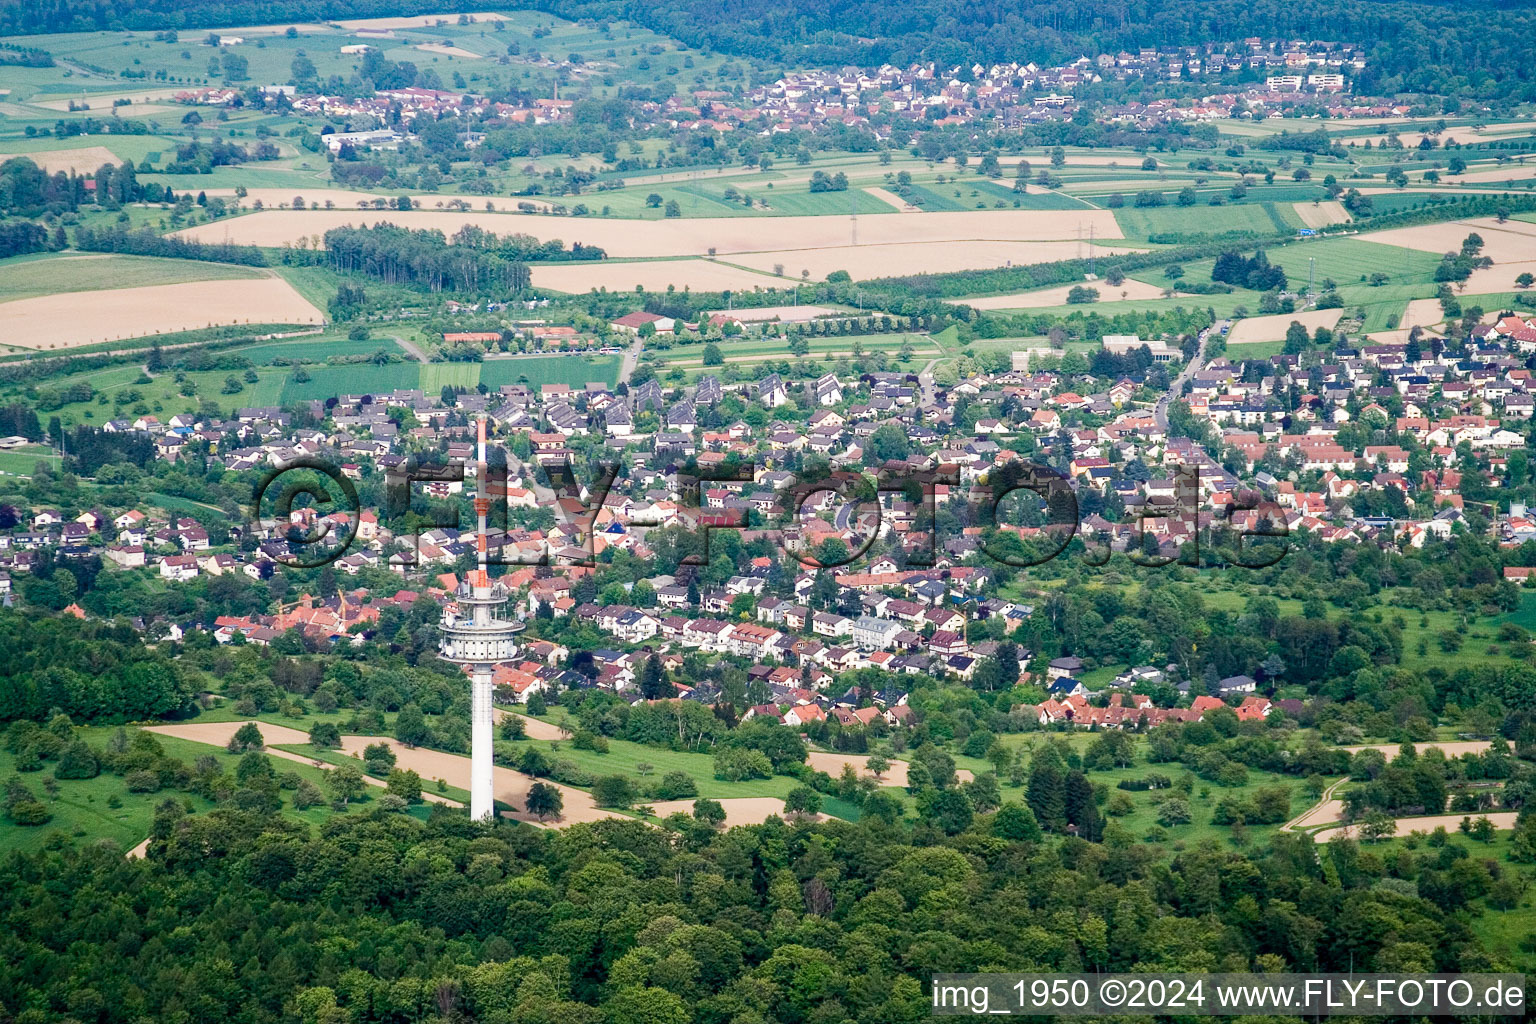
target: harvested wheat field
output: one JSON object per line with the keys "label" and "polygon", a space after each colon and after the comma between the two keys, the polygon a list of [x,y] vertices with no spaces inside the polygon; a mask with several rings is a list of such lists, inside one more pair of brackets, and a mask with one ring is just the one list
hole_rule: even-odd
{"label": "harvested wheat field", "polygon": [[[749,798],[725,798],[718,801],[726,812],[725,827],[762,824],[771,816],[786,817],[783,799],[772,797],[753,797]],[[692,816],[694,799],[652,801],[649,805],[662,820],[674,813],[682,813]],[[822,815],[802,816],[796,820],[824,820]]]}
{"label": "harvested wheat field", "polygon": [[276,275],[262,278],[210,281],[106,290],[94,293],[87,302],[78,294],[59,294],[0,303],[0,319],[7,344],[23,348],[51,350],[217,325],[248,323],[323,324],[325,315]]}
{"label": "harvested wheat field", "polygon": [[[222,746],[226,745],[238,729],[246,723],[242,721],[229,722],[193,722],[169,725],[146,726],[146,731],[192,740],[198,742]],[[308,733],[289,727],[262,722],[256,723],[265,743],[290,745],[310,743]]]}
{"label": "harvested wheat field", "polygon": [[670,285],[679,291],[689,289],[701,291],[744,290],[769,287],[791,287],[792,281],[700,259],[654,261],[547,264],[532,265],[532,281],[535,286],[570,293],[579,293],[591,290],[632,291],[638,286],[648,291],[665,292]]}
{"label": "harvested wheat field", "polygon": [[[809,270],[811,278],[820,280],[836,270],[847,270],[855,280],[904,275],[1001,268],[1076,258],[1083,249],[1076,241],[952,241],[877,245],[841,246],[733,255],[732,262],[769,272],[774,265],[782,263],[788,277],[798,277],[801,270]],[[1100,256],[1135,251],[1129,247],[1095,246],[1093,251]],[[903,223],[916,218],[902,217]]]}
{"label": "harvested wheat field", "polygon": [[431,43],[415,44],[414,49],[429,53],[454,57],[472,59],[481,59],[482,55],[469,51],[457,46]]}
{"label": "harvested wheat field", "polygon": [[1417,327],[1431,327],[1442,322],[1446,319],[1439,299],[1416,299],[1409,302],[1400,323],[1401,328],[1410,329]]}
{"label": "harvested wheat field", "polygon": [[868,194],[877,198],[903,213],[912,213],[921,212],[919,207],[915,206],[889,190],[878,187],[867,187],[863,190]]}
{"label": "harvested wheat field", "polygon": [[1510,291],[1517,289],[1516,280],[1522,273],[1531,273],[1536,276],[1536,259],[1518,262],[1502,263],[1490,268],[1474,271],[1466,282],[1465,295],[1471,295]]}
{"label": "harvested wheat field", "polygon": [[1284,831],[1301,830],[1342,820],[1346,808],[1342,800],[1328,799],[1322,801],[1291,822]]}
{"label": "harvested wheat field", "polygon": [[1517,122],[1504,122],[1487,125],[1480,128],[1458,127],[1450,128],[1439,137],[1443,146],[1454,143],[1466,145],[1501,137],[1536,131],[1536,121],[1521,121]]}
{"label": "harvested wheat field", "polygon": [[[1468,753],[1480,754],[1491,747],[1491,740],[1469,740],[1467,741],[1431,741],[1415,743],[1414,748],[1417,753],[1421,754],[1432,748],[1440,749],[1449,759]],[[1387,761],[1393,760],[1400,752],[1400,744],[1349,745],[1343,748],[1353,754],[1368,750],[1380,750]]]}
{"label": "harvested wheat field", "polygon": [[[874,776],[867,767],[868,755],[838,753],[834,752],[809,752],[807,761],[813,769],[827,773],[835,778],[841,775],[845,765],[851,765],[862,775]],[[908,784],[908,762],[892,759],[888,769],[877,778],[882,786],[905,788]],[[957,781],[968,782],[975,780],[973,773],[966,769],[956,769]]]}
{"label": "harvested wheat field", "polygon": [[780,321],[785,322],[806,322],[821,317],[843,314],[848,311],[824,306],[806,305],[792,306],[773,306],[711,311],[709,315],[728,315],[744,322]]}
{"label": "harvested wheat field", "polygon": [[[373,736],[343,735],[342,751],[353,756],[360,756],[366,746],[383,741],[395,752],[399,768],[414,770],[427,782],[440,779],[461,789],[470,788],[470,757],[421,748],[410,748],[391,739]],[[537,780],[498,765],[493,772],[494,798],[518,809],[505,815],[525,822],[538,820],[523,811],[528,791]],[[596,807],[589,792],[542,780],[560,790],[563,800],[563,810],[560,820],[550,823],[565,825],[625,816]]]}
{"label": "harvested wheat field", "polygon": [[1475,232],[1483,239],[1482,254],[1492,258],[1496,265],[1536,260],[1536,225],[1512,220],[1500,225],[1493,217],[1469,220],[1436,223],[1363,234],[1358,236],[1360,240],[1398,246],[1438,254],[1460,251],[1461,244],[1468,235]]}
{"label": "harvested wheat field", "polygon": [[[100,94],[96,96],[89,96],[84,99],[93,112],[100,111],[110,111],[118,117],[162,112],[180,108],[167,104],[138,100],[133,100],[130,104],[113,107],[114,100],[130,98],[126,96],[110,96],[106,94]],[[68,112],[72,103],[80,103],[79,97],[68,99],[44,100],[29,101],[28,106],[60,112]]]}
{"label": "harvested wheat field", "polygon": [[[1409,340],[1411,329],[1402,328],[1398,329],[1369,332],[1366,336],[1372,343],[1388,345],[1405,345]],[[1431,329],[1420,330],[1421,340],[1426,336],[1431,337],[1441,336],[1438,332]]]}
{"label": "harvested wheat field", "polygon": [[[392,739],[375,736],[343,735],[341,749],[347,756],[360,757],[364,748],[373,743],[385,743],[395,753],[398,767],[416,771],[429,786],[439,779],[462,789],[468,789],[470,766],[469,757],[420,748],[409,748]],[[147,727],[151,731],[224,747],[244,722],[192,723]],[[528,790],[536,780],[497,766],[494,770],[494,794],[496,799],[519,809],[505,816],[525,821],[537,821],[522,811]],[[623,816],[597,807],[585,791],[549,783],[561,791],[565,807],[557,824],[571,824]],[[287,727],[261,722],[257,725],[267,745],[300,745],[309,743],[308,734]],[[311,759],[289,752],[268,749],[270,755],[313,764]],[[424,791],[423,798],[435,802],[458,803]]]}
{"label": "harvested wheat field", "polygon": [[1500,183],[1507,180],[1522,181],[1536,176],[1536,161],[1523,164],[1510,164],[1506,166],[1489,168],[1485,166],[1459,175],[1445,177],[1442,183]]}
{"label": "harvested wheat field", "polygon": [[1351,221],[1350,216],[1339,201],[1323,201],[1315,204],[1310,202],[1299,202],[1294,204],[1295,211],[1305,226],[1312,228],[1320,228]]}
{"label": "harvested wheat field", "polygon": [[955,302],[982,310],[1041,308],[1064,305],[1071,290],[1080,286],[1095,289],[1099,292],[1099,302],[1155,299],[1163,297],[1164,289],[1152,284],[1128,278],[1116,287],[1102,281],[1084,281],[1079,283],[1026,292],[976,298],[956,299]]}
{"label": "harvested wheat field", "polygon": [[[1393,836],[1406,836],[1415,831],[1432,832],[1437,828],[1444,828],[1448,831],[1456,831],[1464,817],[1474,820],[1480,817],[1487,817],[1497,830],[1509,830],[1514,828],[1518,817],[1517,811],[1457,814],[1402,818],[1396,819],[1396,829]],[[1342,826],[1337,828],[1323,829],[1313,834],[1316,842],[1325,843],[1338,836],[1357,838],[1357,828],[1353,826]]]}
{"label": "harvested wheat field", "polygon": [[96,172],[105,163],[117,164],[121,162],[113,152],[104,146],[91,146],[77,149],[51,150],[20,154],[5,154],[0,160],[7,160],[17,156],[25,156],[45,172],[52,174],[60,172],[85,174]]}
{"label": "harvested wheat field", "polygon": [[[262,722],[255,722],[268,748],[265,752],[270,756],[298,763],[308,764],[328,770],[335,766],[291,751],[272,749],[273,744],[293,745],[309,743],[308,735],[298,730]],[[147,727],[147,731],[155,732],[214,745],[225,746],[244,722],[222,723],[190,723],[182,725],[155,726]],[[423,791],[422,798],[427,802],[462,808],[462,803],[436,793]],[[371,776],[364,776],[365,784],[383,789],[388,783]],[[129,856],[135,856],[131,850]]]}
{"label": "harvested wheat field", "polygon": [[1319,326],[1332,329],[1342,316],[1343,309],[1327,309],[1252,317],[1238,321],[1232,328],[1227,340],[1229,345],[1279,341],[1284,339],[1291,323],[1299,322],[1307,329],[1309,336]]}
{"label": "harvested wheat field", "polygon": [[[554,239],[600,246],[612,257],[665,257],[705,255],[712,247],[721,253],[760,253],[770,250],[800,250],[850,246],[850,225],[847,216],[798,216],[636,220],[502,215],[482,212],[390,211],[335,211],[269,211],[181,230],[182,237],[275,247],[337,227],[385,222],[413,229],[436,229],[450,235],[468,223],[501,234],[520,232],[545,240]],[[931,242],[1039,242],[1087,237],[1091,228],[1100,239],[1123,238],[1111,211],[1084,209],[1080,211],[1042,211],[1010,210],[870,216],[858,219],[858,246],[903,245]],[[1000,266],[1009,256],[994,262],[951,260],[955,269]],[[1024,256],[1025,262],[1065,258],[1060,255]],[[1062,241],[1062,251],[1075,256],[1077,243]]]}

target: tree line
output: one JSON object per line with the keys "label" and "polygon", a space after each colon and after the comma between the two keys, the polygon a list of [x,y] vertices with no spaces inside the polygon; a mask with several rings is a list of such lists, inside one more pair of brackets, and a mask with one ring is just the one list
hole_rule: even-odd
{"label": "tree line", "polygon": [[75,232],[75,247],[81,250],[227,263],[259,267],[268,266],[266,257],[259,247],[226,242],[205,242],[178,236],[161,236],[148,227],[132,230],[119,226],[102,229],[80,226]]}
{"label": "tree line", "polygon": [[342,273],[362,273],[392,284],[413,285],[433,291],[518,293],[531,286],[531,275],[526,263],[517,254],[521,249],[515,243],[504,250],[491,234],[475,240],[486,244],[451,244],[439,230],[411,230],[383,222],[374,226],[335,228],[325,233],[325,258],[331,268]]}

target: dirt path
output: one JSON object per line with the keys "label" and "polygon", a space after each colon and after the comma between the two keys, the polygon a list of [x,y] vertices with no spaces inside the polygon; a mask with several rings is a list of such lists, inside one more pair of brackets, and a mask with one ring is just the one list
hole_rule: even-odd
{"label": "dirt path", "polygon": [[[1474,822],[1481,817],[1487,817],[1499,831],[1514,829],[1519,812],[1492,812],[1484,814],[1450,814],[1396,819],[1395,837],[1407,836],[1412,831],[1432,831],[1438,827],[1444,827],[1449,831],[1457,830],[1463,818],[1471,818]],[[1337,836],[1356,837],[1358,826],[1349,825],[1319,831],[1313,835],[1317,842],[1327,842]]]}
{"label": "dirt path", "polygon": [[1317,803],[1281,827],[1280,831],[1285,832],[1299,831],[1312,826],[1341,820],[1344,812],[1343,802],[1332,798],[1334,792],[1348,780],[1347,776],[1339,779],[1326,788]]}
{"label": "dirt path", "polygon": [[889,190],[879,187],[865,187],[863,191],[895,208],[898,212],[907,213],[914,213],[921,212],[920,209]]}
{"label": "dirt path", "polygon": [[151,838],[147,838],[125,853],[126,859],[141,859],[146,855],[147,849]]}
{"label": "dirt path", "polygon": [[419,362],[424,363],[430,362],[427,355],[417,344],[397,335],[384,335],[392,340],[404,351]]}

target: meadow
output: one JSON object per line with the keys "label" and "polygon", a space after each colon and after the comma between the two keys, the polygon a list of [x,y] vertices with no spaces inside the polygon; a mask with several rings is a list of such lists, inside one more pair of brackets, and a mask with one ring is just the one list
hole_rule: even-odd
{"label": "meadow", "polygon": [[[48,806],[53,818],[41,827],[19,827],[8,822],[0,825],[0,851],[32,852],[52,846],[60,836],[75,839],[110,839],[126,852],[148,837],[155,807],[170,796],[196,813],[213,809],[214,803],[193,794],[179,792],[129,793],[123,778],[105,772],[91,779],[57,781],[57,795],[48,793],[43,783],[52,779],[52,763],[46,763],[43,772],[17,773],[14,754],[0,749],[0,778],[18,777]],[[156,737],[167,754],[191,766],[199,757],[212,756],[231,777],[241,756],[229,753],[222,748],[162,734]],[[316,825],[334,813],[324,806],[301,810],[291,806],[291,791],[283,791],[283,817]],[[274,768],[279,775],[290,772],[324,789],[324,771],[305,764],[274,759]],[[105,748],[115,727],[76,727],[75,734],[97,750]]]}
{"label": "meadow", "polygon": [[71,253],[16,257],[0,261],[0,303],[50,295],[157,286],[195,282],[260,279],[266,276],[260,269],[206,262],[121,255]]}

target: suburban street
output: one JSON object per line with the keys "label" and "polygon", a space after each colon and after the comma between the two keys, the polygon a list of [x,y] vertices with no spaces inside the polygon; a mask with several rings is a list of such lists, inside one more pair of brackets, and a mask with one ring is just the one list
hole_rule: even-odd
{"label": "suburban street", "polygon": [[1166,432],[1168,428],[1168,404],[1175,397],[1179,396],[1186,381],[1201,369],[1204,344],[1213,330],[1226,330],[1230,325],[1230,320],[1224,320],[1200,332],[1199,338],[1199,349],[1180,373],[1172,382],[1168,390],[1158,400],[1154,408],[1154,419],[1160,429]]}

